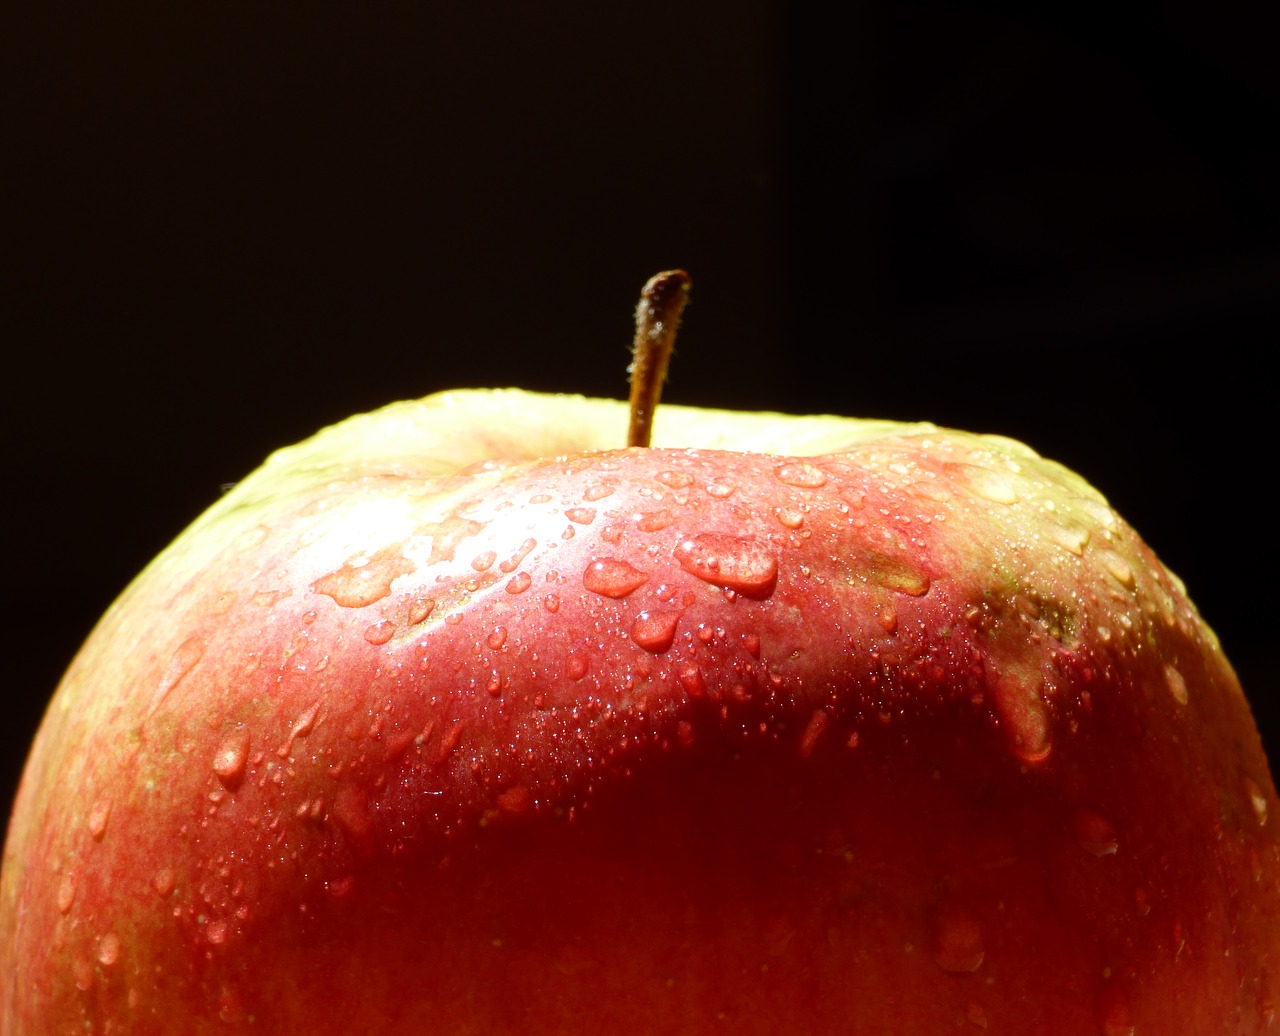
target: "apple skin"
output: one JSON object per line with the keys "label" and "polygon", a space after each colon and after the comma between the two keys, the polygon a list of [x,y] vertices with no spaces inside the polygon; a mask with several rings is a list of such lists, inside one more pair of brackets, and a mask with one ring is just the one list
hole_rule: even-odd
{"label": "apple skin", "polygon": [[41,1033],[787,1033],[1261,1033],[1275,1021],[1280,952],[1280,805],[1245,697],[1217,642],[1172,576],[1094,489],[1020,444],[920,425],[662,408],[652,449],[611,449],[627,420],[624,403],[505,390],[445,393],[354,418],[273,456],[160,554],[108,611],[66,674],[33,747],[10,824],[0,882],[0,1034]]}

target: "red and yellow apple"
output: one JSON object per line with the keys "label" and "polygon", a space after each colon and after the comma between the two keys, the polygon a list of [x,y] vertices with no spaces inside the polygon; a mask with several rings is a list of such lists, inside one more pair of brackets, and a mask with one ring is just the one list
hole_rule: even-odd
{"label": "red and yellow apple", "polygon": [[108,611],[64,677],[33,748],[8,831],[0,889],[0,1034],[606,1033],[1261,1033],[1273,1024],[1280,991],[1280,805],[1245,697],[1213,634],[1138,535],[1080,478],[1012,441],[919,425],[663,407],[649,448],[617,448],[628,419],[624,403],[502,390],[443,393],[350,419],[271,457],[161,553]]}

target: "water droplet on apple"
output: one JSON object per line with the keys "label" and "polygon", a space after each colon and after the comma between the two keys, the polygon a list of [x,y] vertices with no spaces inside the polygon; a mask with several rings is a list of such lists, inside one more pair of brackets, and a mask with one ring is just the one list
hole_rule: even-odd
{"label": "water droplet on apple", "polygon": [[244,778],[250,741],[248,730],[240,729],[229,734],[221,743],[214,757],[213,771],[227,788],[234,791]]}
{"label": "water droplet on apple", "polygon": [[1265,826],[1268,814],[1268,805],[1266,797],[1257,783],[1250,778],[1246,777],[1243,782],[1245,791],[1259,826]]}
{"label": "water droplet on apple", "polygon": [[329,881],[325,883],[325,889],[333,898],[341,898],[349,894],[354,887],[356,880],[354,874],[346,874],[338,878]]}
{"label": "water droplet on apple", "polygon": [[1077,556],[1083,556],[1085,549],[1090,541],[1090,532],[1079,525],[1063,526],[1051,523],[1047,528],[1048,539]]}
{"label": "water droplet on apple", "polygon": [[508,635],[507,627],[497,626],[489,635],[487,639],[487,643],[491,650],[500,650],[506,642]]}
{"label": "water droplet on apple", "polygon": [[724,499],[736,492],[737,486],[731,482],[721,481],[715,481],[707,485],[705,490],[708,495],[717,499]]}
{"label": "water droplet on apple", "polygon": [[806,462],[797,461],[784,464],[777,468],[775,472],[776,477],[784,483],[799,488],[819,488],[825,485],[828,480],[826,474],[814,466]]}
{"label": "water droplet on apple", "polygon": [[804,513],[797,508],[780,507],[775,509],[775,516],[781,525],[789,529],[799,529],[804,523]]}
{"label": "water droplet on apple", "polygon": [[1083,849],[1094,856],[1101,857],[1115,854],[1118,850],[1119,844],[1114,825],[1099,813],[1087,808],[1079,808],[1074,812],[1073,823],[1078,841]]}
{"label": "water droplet on apple", "polygon": [[228,922],[224,919],[216,918],[208,921],[204,930],[205,937],[211,945],[224,945],[228,936]]}
{"label": "water droplet on apple", "polygon": [[704,533],[681,541],[672,552],[683,569],[696,577],[712,584],[730,589],[745,596],[758,598],[768,596],[774,589],[778,572],[777,559],[769,549],[753,539],[718,533]]}
{"label": "water droplet on apple", "polygon": [[97,958],[100,964],[105,967],[111,967],[118,961],[120,950],[120,939],[115,933],[107,933],[99,940]]}
{"label": "water droplet on apple", "polygon": [[1128,996],[1113,983],[1108,983],[1104,988],[1099,1000],[1100,1011],[1099,1022],[1104,1036],[1135,1036],[1135,1028]]}
{"label": "water droplet on apple", "polygon": [[153,888],[160,897],[167,897],[173,890],[176,883],[176,878],[174,870],[168,867],[163,867],[153,876],[152,883]]}
{"label": "water droplet on apple", "polygon": [[576,507],[567,509],[564,513],[568,519],[576,524],[585,525],[591,524],[595,519],[597,512],[595,508],[587,507]]}
{"label": "water droplet on apple", "polygon": [[948,910],[939,914],[934,929],[934,960],[942,970],[953,973],[971,973],[977,971],[985,957],[984,931],[980,920],[967,913]]}
{"label": "water droplet on apple", "polygon": [[64,914],[68,912],[74,901],[77,889],[77,880],[74,872],[69,870],[62,874],[57,891],[56,899],[58,911]]}
{"label": "water droplet on apple", "polygon": [[1039,763],[1049,756],[1052,747],[1050,721],[1041,693],[1040,679],[1024,680],[1008,673],[994,679],[992,690],[996,710],[1008,733],[1010,744],[1015,756],[1026,763]]}
{"label": "water droplet on apple", "polygon": [[560,605],[560,600],[558,595],[551,593],[544,596],[544,606],[548,612],[553,613],[558,612]]}
{"label": "water droplet on apple", "polygon": [[341,607],[362,608],[390,595],[392,584],[396,578],[413,572],[417,569],[413,562],[403,556],[399,545],[379,549],[372,556],[358,555],[350,559],[338,569],[316,580],[311,587],[314,592],[330,597]]}
{"label": "water droplet on apple", "polygon": [[667,470],[661,472],[656,475],[657,480],[668,487],[674,489],[679,489],[686,488],[693,484],[694,480],[693,476],[685,472]]}
{"label": "water droplet on apple", "polygon": [[891,634],[897,631],[898,623],[897,612],[891,603],[886,602],[877,606],[875,610],[875,616],[878,623],[886,632]]}
{"label": "water droplet on apple", "polygon": [[499,563],[499,568],[504,574],[514,572],[527,555],[537,546],[537,541],[532,538],[525,538],[511,556]]}
{"label": "water droplet on apple", "polygon": [[194,635],[181,642],[166,667],[148,707],[147,715],[149,718],[167,697],[182,681],[202,658],[207,645],[203,637]]}
{"label": "water droplet on apple", "polygon": [[699,666],[693,663],[687,663],[682,665],[677,674],[677,680],[690,698],[699,699],[706,697],[705,681]]}
{"label": "water droplet on apple", "polygon": [[656,532],[669,527],[675,523],[676,517],[674,513],[668,509],[660,509],[658,510],[644,513],[636,519],[637,528],[644,532]]}
{"label": "water droplet on apple", "polygon": [[761,642],[757,634],[749,632],[745,634],[743,640],[744,646],[748,653],[755,658],[760,658]]}
{"label": "water droplet on apple", "polygon": [[799,753],[801,757],[806,759],[811,758],[819,742],[830,727],[830,714],[823,709],[816,709],[811,715],[802,734],[799,745]]}
{"label": "water droplet on apple", "polygon": [[1106,550],[1100,550],[1099,555],[1107,572],[1123,587],[1128,590],[1133,590],[1136,585],[1135,577],[1131,566],[1119,555],[1112,551]]}
{"label": "water droplet on apple", "polygon": [[112,810],[111,800],[103,798],[96,801],[89,812],[87,823],[90,834],[95,841],[100,841],[104,838]]}
{"label": "water droplet on apple", "polygon": [[416,625],[426,620],[434,610],[436,603],[433,599],[425,598],[416,598],[410,603],[408,617],[409,625]]}
{"label": "water droplet on apple", "polygon": [[655,654],[664,652],[671,647],[681,614],[681,611],[641,611],[633,623],[631,629],[631,636],[634,642],[642,648]]}
{"label": "water droplet on apple", "polygon": [[1185,679],[1177,668],[1171,664],[1166,664],[1163,669],[1167,686],[1174,700],[1181,705],[1188,705],[1189,698],[1188,689]]}
{"label": "water droplet on apple", "polygon": [[[346,783],[335,795],[331,815],[353,849],[361,856],[367,857],[373,850],[376,835],[374,819],[371,813],[367,796],[363,789]],[[449,751],[456,747],[456,740],[448,738],[454,742]],[[461,736],[461,730],[457,729],[457,738]]]}
{"label": "water droplet on apple", "polygon": [[862,573],[865,577],[883,587],[910,596],[919,597],[927,593],[931,585],[930,578],[913,563],[904,559],[870,552],[862,561]]}
{"label": "water droplet on apple", "polygon": [[364,639],[373,645],[378,646],[386,644],[393,637],[395,630],[395,624],[389,620],[382,620],[368,626],[364,632]]}
{"label": "water droplet on apple", "polygon": [[646,583],[650,577],[627,562],[616,558],[607,557],[594,559],[583,573],[583,585],[590,591],[603,596],[617,599],[625,597]]}
{"label": "water droplet on apple", "polygon": [[496,804],[498,809],[503,815],[514,816],[526,815],[536,807],[536,801],[533,791],[526,786],[518,785],[503,790],[496,796]]}
{"label": "water droplet on apple", "polygon": [[532,582],[532,578],[527,572],[521,571],[512,577],[508,582],[505,587],[506,592],[510,594],[519,594],[528,589]]}
{"label": "water droplet on apple", "polygon": [[1006,476],[988,469],[974,468],[969,471],[969,486],[976,495],[991,502],[1009,506],[1018,503],[1019,495],[1014,483]]}
{"label": "water droplet on apple", "polygon": [[581,680],[586,674],[588,670],[588,666],[586,658],[578,653],[573,653],[566,659],[566,674],[571,680],[576,681]]}
{"label": "water droplet on apple", "polygon": [[72,972],[76,987],[80,992],[87,992],[92,988],[94,981],[94,969],[90,962],[80,957],[76,957],[72,963]]}
{"label": "water droplet on apple", "polygon": [[290,740],[309,735],[314,727],[320,705],[318,701],[309,706],[295,721],[290,731]]}

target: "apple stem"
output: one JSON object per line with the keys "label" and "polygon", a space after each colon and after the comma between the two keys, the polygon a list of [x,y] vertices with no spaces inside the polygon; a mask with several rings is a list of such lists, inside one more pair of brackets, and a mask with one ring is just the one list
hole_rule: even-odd
{"label": "apple stem", "polygon": [[660,398],[682,313],[687,303],[691,280],[684,270],[671,270],[656,274],[645,283],[636,311],[633,360],[628,369],[630,376],[630,420],[627,439],[627,446],[649,447],[651,438],[653,416]]}

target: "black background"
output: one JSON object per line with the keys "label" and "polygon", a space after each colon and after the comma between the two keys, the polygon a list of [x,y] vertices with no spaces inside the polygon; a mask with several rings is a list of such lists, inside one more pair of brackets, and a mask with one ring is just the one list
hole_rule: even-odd
{"label": "black background", "polygon": [[1243,676],[1274,758],[1280,753],[1280,714],[1272,672],[1275,520],[1270,352],[1280,330],[1280,163],[1276,148],[1280,89],[1260,4],[1114,4],[1104,19],[1078,4],[854,2],[834,17],[807,3],[726,0],[661,6],[560,2],[125,3],[10,5],[0,37],[4,386],[3,785],[9,796],[48,694],[93,621],[147,560],[270,450],[358,410],[452,386],[511,385],[622,396],[635,293],[649,273],[680,264],[696,281],[666,399],[688,403],[918,419],[1013,435],[1084,473],[1133,522],[1186,583]]}

